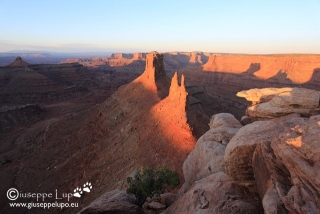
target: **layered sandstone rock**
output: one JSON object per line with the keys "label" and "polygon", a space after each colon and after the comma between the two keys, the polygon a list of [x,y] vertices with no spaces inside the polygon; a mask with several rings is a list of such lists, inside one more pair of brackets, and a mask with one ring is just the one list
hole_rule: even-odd
{"label": "layered sandstone rock", "polygon": [[320,155],[318,149],[320,145],[318,134],[320,131],[320,115],[316,115],[308,119],[304,119],[294,127],[284,126],[283,132],[272,138],[267,142],[257,145],[253,155],[253,168],[255,180],[257,186],[257,190],[261,198],[265,212],[266,213],[320,213],[319,197],[320,177],[319,171],[320,165],[318,164]]}
{"label": "layered sandstone rock", "polygon": [[286,128],[285,132],[272,140],[271,145],[277,160],[281,160],[282,163],[289,172],[292,185],[287,195],[282,196],[281,191],[285,191],[285,189],[278,190],[278,193],[284,205],[289,212],[304,213],[320,213],[320,150],[319,152],[320,144],[319,138],[320,128],[320,115],[316,115],[311,117],[292,129],[288,127]]}
{"label": "layered sandstone rock", "polygon": [[267,142],[271,140],[275,137],[284,132],[285,127],[289,128],[293,128],[299,124],[303,123],[305,119],[300,117],[297,115],[291,115],[284,118],[280,118],[267,121],[257,121],[253,123],[247,125],[239,129],[239,130],[231,140],[227,146],[224,158],[225,164],[225,168],[227,175],[231,177],[235,182],[241,185],[245,186],[249,188],[254,192],[256,191],[256,187],[253,170],[252,164],[252,160],[253,154],[258,144]]}
{"label": "layered sandstone rock", "polygon": [[319,102],[320,98],[320,92],[313,90],[306,89],[302,88],[268,88],[264,89],[253,89],[239,92],[237,96],[246,98],[248,101],[252,101],[254,103],[260,103],[247,108],[247,115],[249,116],[261,118],[273,118],[290,114],[295,113],[299,113],[305,116],[315,115],[320,113]]}
{"label": "layered sandstone rock", "polygon": [[264,143],[258,144],[254,152],[252,161],[253,163],[253,169],[258,192],[264,209],[264,212],[268,214],[275,213],[289,213],[281,200],[288,192],[291,186],[290,173],[280,160],[276,158],[273,150],[270,146],[270,140]]}
{"label": "layered sandstone rock", "polygon": [[[225,168],[227,175],[231,177],[233,181],[242,186],[248,187],[250,191],[259,193],[265,213],[319,213],[320,209],[319,199],[320,197],[319,191],[320,183],[319,164],[320,156],[318,150],[320,143],[318,134],[320,130],[320,115],[312,116],[309,118],[301,117],[296,114],[273,119],[266,121],[260,121],[254,122],[241,128],[226,147],[226,151],[224,159],[225,163]],[[313,109],[318,108],[319,102],[319,93],[315,91],[299,88],[287,88],[283,89],[255,89],[243,92],[240,94],[255,102],[267,102],[258,104],[256,106],[262,105],[268,103],[284,108],[288,108],[295,104],[305,108]],[[278,110],[274,110],[274,117],[283,113],[282,109]],[[301,112],[299,108],[295,108],[297,113]],[[289,109],[287,113],[291,113],[295,111]],[[267,117],[264,111],[261,117]]]}

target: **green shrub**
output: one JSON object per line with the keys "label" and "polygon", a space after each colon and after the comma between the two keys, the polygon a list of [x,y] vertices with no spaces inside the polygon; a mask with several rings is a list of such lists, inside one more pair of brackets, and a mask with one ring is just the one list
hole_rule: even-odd
{"label": "green shrub", "polygon": [[127,182],[129,186],[127,193],[136,195],[136,204],[141,207],[145,201],[146,201],[147,197],[152,197],[171,190],[178,186],[179,186],[180,182],[178,173],[176,171],[172,171],[164,166],[160,166],[156,171],[150,168],[147,168],[142,171],[137,171],[133,177],[127,177]]}

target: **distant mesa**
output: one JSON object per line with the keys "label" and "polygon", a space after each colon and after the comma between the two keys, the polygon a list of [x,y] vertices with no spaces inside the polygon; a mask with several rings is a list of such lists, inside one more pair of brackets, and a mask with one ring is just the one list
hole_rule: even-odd
{"label": "distant mesa", "polygon": [[[141,68],[145,66],[146,61],[147,53],[136,52],[134,53],[114,53],[109,57],[97,57],[80,59],[78,58],[71,58],[63,61],[69,63],[73,62],[77,62],[85,66],[93,67],[104,66],[118,67],[121,66],[128,66],[132,68]],[[201,65],[205,64],[208,60],[210,53],[200,52],[167,52],[162,54],[163,59],[164,63],[164,67],[167,69],[179,69],[186,66]],[[156,51],[152,51],[148,54],[153,54],[157,53]]]}
{"label": "distant mesa", "polygon": [[11,67],[25,67],[29,65],[30,65],[30,64],[26,62],[19,56],[17,57],[16,57],[15,61],[8,65],[6,66]]}

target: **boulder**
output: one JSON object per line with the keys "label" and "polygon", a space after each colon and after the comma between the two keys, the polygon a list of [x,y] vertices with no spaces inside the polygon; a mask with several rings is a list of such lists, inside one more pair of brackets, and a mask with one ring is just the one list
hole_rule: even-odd
{"label": "boulder", "polygon": [[195,148],[188,156],[183,165],[183,170],[185,181],[184,185],[180,189],[178,195],[180,195],[187,191],[194,182],[201,179],[206,177],[211,174],[218,172],[224,172],[223,164],[223,160],[225,151],[225,146],[220,143],[212,141],[204,141],[206,142],[197,143]]}
{"label": "boulder", "polygon": [[176,195],[172,193],[163,193],[165,194],[161,194],[160,197],[160,202],[168,207],[172,205],[177,199],[177,195]]}
{"label": "boulder", "polygon": [[208,141],[212,141],[219,142],[225,145],[227,145],[231,139],[235,134],[242,126],[240,122],[231,114],[227,113],[218,113],[220,114],[213,115],[211,119],[209,124],[210,128],[210,130],[208,131],[202,136],[198,139],[197,144],[203,142]]}
{"label": "boulder", "polygon": [[198,140],[195,148],[188,156],[183,165],[183,169],[185,181],[179,192],[179,196],[180,195],[187,191],[192,184],[197,180],[204,178],[209,175],[218,172],[224,172],[223,161],[225,150],[225,146],[234,135],[242,126],[238,120],[236,120],[234,116],[228,113],[222,113],[212,116],[209,126],[210,124],[211,129],[202,136]]}
{"label": "boulder", "polygon": [[220,127],[220,128],[224,127],[231,128],[241,128],[242,126],[239,122],[232,114],[228,113],[221,113],[213,115],[211,119],[209,124],[210,128],[211,129]]}
{"label": "boulder", "polygon": [[151,201],[153,202],[148,203],[148,208],[150,209],[161,210],[166,208],[166,205],[163,204],[155,201]]}
{"label": "boulder", "polygon": [[79,214],[93,214],[112,213],[116,213],[114,214],[121,213],[143,214],[145,213],[143,209],[133,204],[134,200],[135,200],[134,196],[127,194],[125,190],[116,189],[116,190],[111,191],[104,194],[95,200],[90,204],[79,212]]}
{"label": "boulder", "polygon": [[165,214],[173,214],[180,213],[189,214],[199,213],[203,214],[208,213],[222,214],[229,213],[233,213],[254,214],[263,213],[261,205],[257,197],[255,199],[255,195],[248,192],[245,187],[234,184],[230,178],[226,174],[222,172],[218,172],[205,178],[195,182],[193,186],[184,194],[172,205],[163,212]]}
{"label": "boulder", "polygon": [[240,122],[243,126],[244,124],[244,126],[249,124],[255,121],[254,118],[253,118],[249,116],[245,116],[245,115],[241,117]]}

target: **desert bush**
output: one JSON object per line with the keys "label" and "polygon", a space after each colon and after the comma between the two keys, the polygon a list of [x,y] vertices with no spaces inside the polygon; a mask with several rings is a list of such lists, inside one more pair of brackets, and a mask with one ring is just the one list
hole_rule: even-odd
{"label": "desert bush", "polygon": [[150,168],[147,168],[141,171],[140,170],[135,173],[134,177],[127,177],[127,182],[129,186],[127,193],[135,195],[136,199],[136,205],[141,206],[146,201],[147,197],[152,197],[160,194],[166,192],[168,192],[176,187],[180,184],[179,176],[177,172],[171,170],[164,166],[159,166],[156,171]]}

